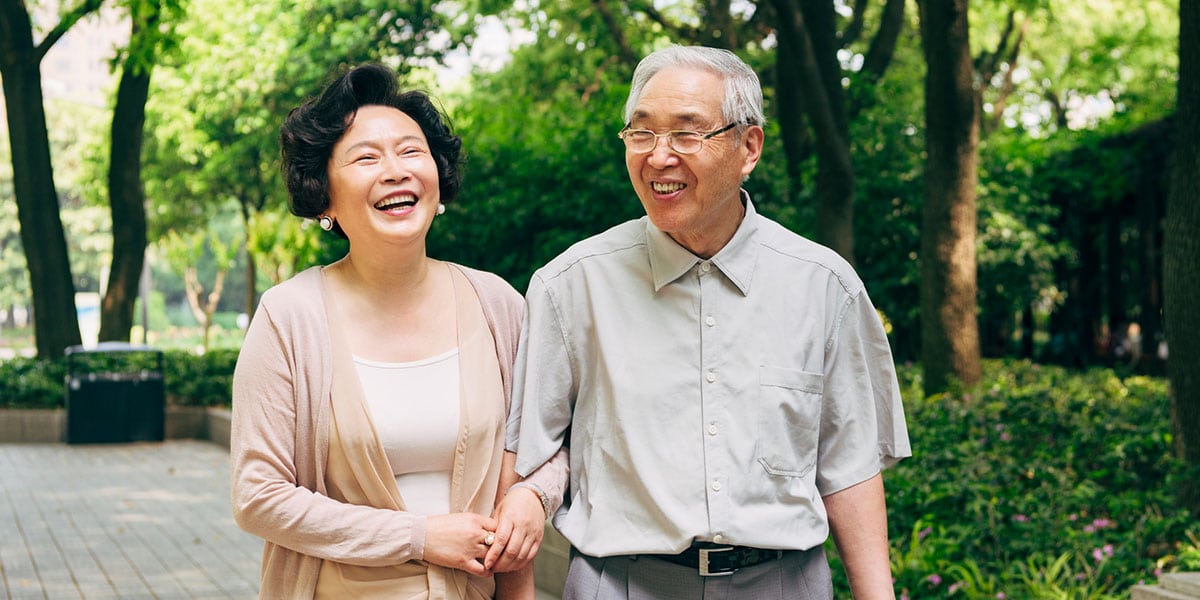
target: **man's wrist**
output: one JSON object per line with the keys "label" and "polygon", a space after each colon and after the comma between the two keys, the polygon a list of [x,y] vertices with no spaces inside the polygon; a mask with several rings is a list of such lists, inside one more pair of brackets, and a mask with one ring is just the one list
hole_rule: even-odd
{"label": "man's wrist", "polygon": [[537,496],[547,517],[550,516],[550,498],[540,486],[532,482],[526,481],[522,481],[511,486],[506,493],[506,495],[516,489],[523,488],[530,490]]}

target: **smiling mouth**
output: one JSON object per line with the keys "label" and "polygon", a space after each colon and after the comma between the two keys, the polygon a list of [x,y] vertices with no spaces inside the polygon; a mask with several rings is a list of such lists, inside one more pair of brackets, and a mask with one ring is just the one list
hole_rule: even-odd
{"label": "smiling mouth", "polygon": [[410,194],[405,194],[388,197],[378,202],[374,206],[375,209],[382,211],[415,206],[417,202],[416,197]]}
{"label": "smiling mouth", "polygon": [[687,187],[686,184],[679,182],[664,183],[660,182],[652,182],[651,185],[652,190],[656,193],[663,194],[670,194],[681,190]]}

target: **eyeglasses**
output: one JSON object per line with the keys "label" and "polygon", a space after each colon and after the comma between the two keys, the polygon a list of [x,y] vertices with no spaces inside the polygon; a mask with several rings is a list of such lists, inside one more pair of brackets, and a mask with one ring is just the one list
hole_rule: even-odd
{"label": "eyeglasses", "polygon": [[669,148],[679,154],[688,155],[697,153],[702,149],[704,141],[729,130],[738,125],[736,121],[721,128],[707,133],[694,131],[678,130],[669,131],[664,133],[656,133],[650,130],[640,129],[629,129],[628,125],[618,135],[624,142],[629,151],[639,154],[652,152],[657,145],[658,139],[666,136]]}

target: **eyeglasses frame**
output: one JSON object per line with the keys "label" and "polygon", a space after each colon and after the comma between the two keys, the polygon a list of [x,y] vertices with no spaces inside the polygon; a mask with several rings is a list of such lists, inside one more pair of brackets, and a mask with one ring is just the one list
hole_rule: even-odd
{"label": "eyeglasses frame", "polygon": [[[631,124],[627,124],[616,136],[624,141],[627,134],[633,132],[646,132],[654,136],[654,143],[649,149],[641,152],[634,152],[638,154],[647,154],[653,152],[657,147],[659,138],[666,137],[668,146],[671,150],[679,154],[688,155],[699,153],[703,146],[703,142],[729,130],[741,124],[740,122],[734,121],[720,128],[707,133],[689,130],[673,130],[662,133],[657,133],[647,129],[631,129]],[[701,145],[695,152],[683,152],[674,146],[672,135],[680,133],[702,135],[699,139]],[[629,149],[627,141],[625,148]]]}

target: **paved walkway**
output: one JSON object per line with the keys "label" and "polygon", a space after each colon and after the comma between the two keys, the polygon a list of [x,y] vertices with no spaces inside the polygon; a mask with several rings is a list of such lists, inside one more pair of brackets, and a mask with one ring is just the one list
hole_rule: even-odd
{"label": "paved walkway", "polygon": [[229,454],[223,447],[206,441],[176,440],[160,443],[73,446],[60,444],[0,445],[0,596],[13,599],[40,598],[122,598],[199,599],[256,598],[258,589],[261,540],[236,528],[229,507]]}
{"label": "paved walkway", "polygon": [[[229,455],[224,447],[207,441],[171,440],[166,442],[106,445],[0,444],[0,598],[19,599],[249,599],[257,597],[262,540],[238,529],[230,512]],[[537,600],[550,600],[558,596],[539,589]]]}

